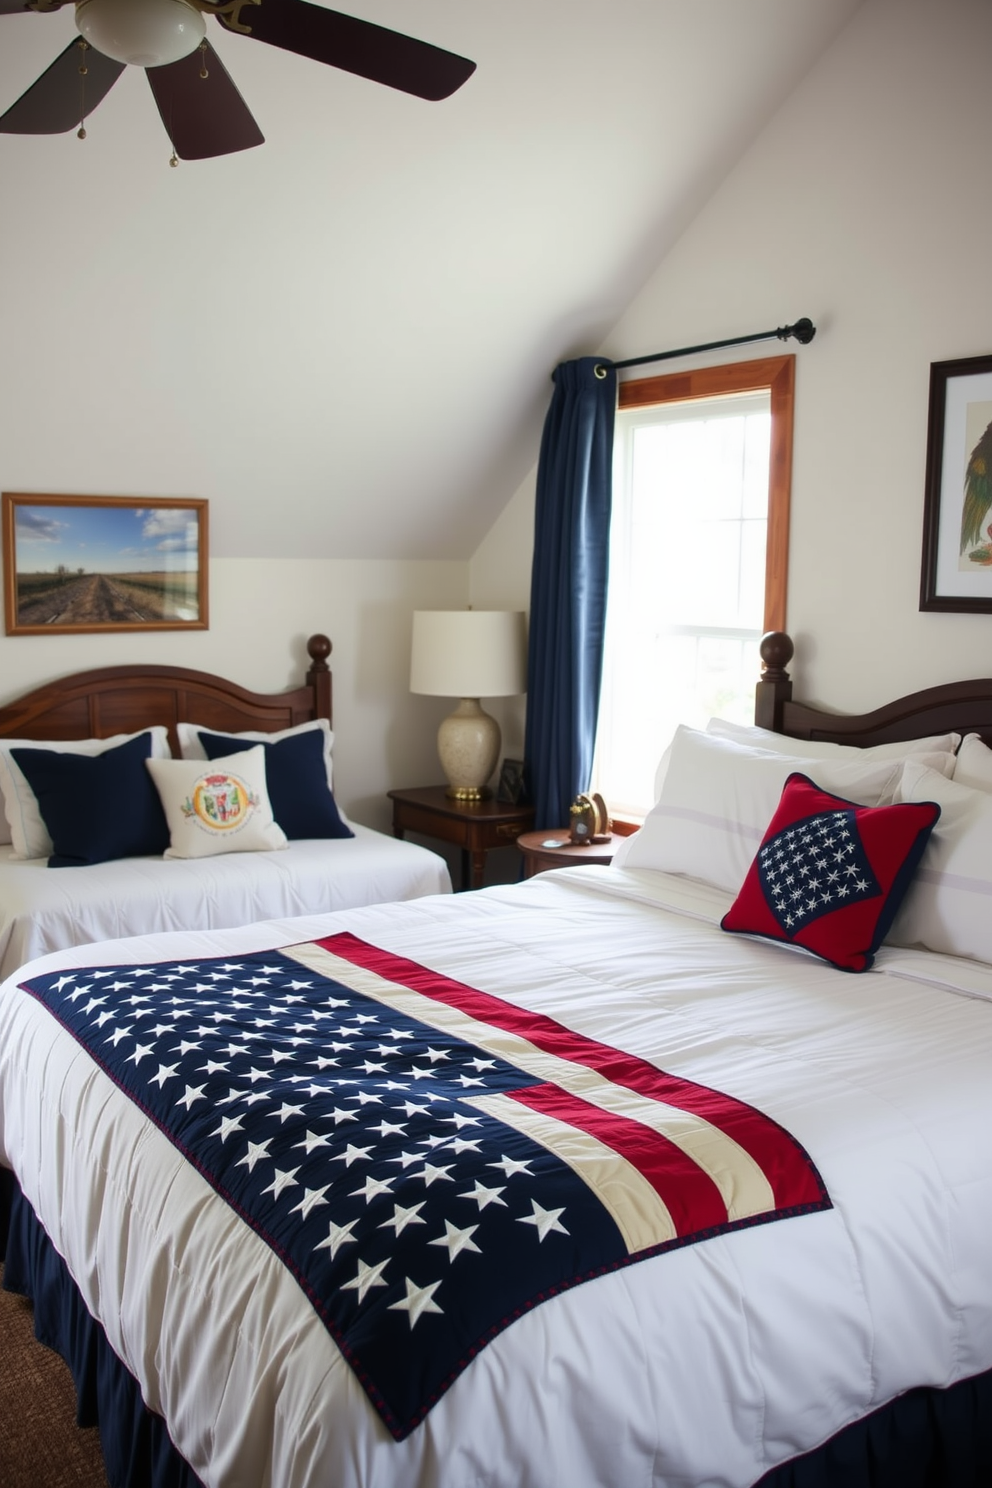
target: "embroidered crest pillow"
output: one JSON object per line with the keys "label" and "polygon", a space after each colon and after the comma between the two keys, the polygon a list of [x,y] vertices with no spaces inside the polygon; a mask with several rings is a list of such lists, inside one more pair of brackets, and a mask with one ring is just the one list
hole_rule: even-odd
{"label": "embroidered crest pillow", "polygon": [[265,750],[259,745],[233,756],[223,757],[210,762],[148,759],[145,764],[154,781],[169,828],[171,843],[164,856],[181,858],[198,858],[231,852],[272,850],[286,847],[286,836],[274,820],[266,786]]}
{"label": "embroidered crest pillow", "polygon": [[941,810],[933,801],[864,807],[823,790],[808,777],[798,772],[787,777],[778,806],[734,904],[720,922],[723,930],[762,937],[801,947],[844,971],[859,972],[869,969],[908,888]]}
{"label": "embroidered crest pillow", "polygon": [[341,819],[325,773],[324,736],[317,729],[290,733],[274,741],[258,741],[201,731],[200,741],[208,759],[232,755],[260,747],[264,751],[267,787],[274,818],[289,840],[309,838],[349,838],[355,835]]}

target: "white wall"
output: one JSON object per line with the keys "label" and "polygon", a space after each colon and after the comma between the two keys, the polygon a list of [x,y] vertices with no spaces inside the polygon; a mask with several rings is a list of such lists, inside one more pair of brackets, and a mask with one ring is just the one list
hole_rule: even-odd
{"label": "white wall", "polygon": [[[502,609],[530,611],[530,568],[534,514],[534,472],[515,494],[476,552],[469,566],[470,603],[476,609]],[[487,700],[486,709],[501,723],[503,756],[523,759],[526,698],[520,698]]]}
{"label": "white wall", "polygon": [[415,608],[457,608],[468,603],[468,565],[460,561],[292,560],[215,559],[210,566],[210,629],[206,632],[0,637],[0,705],[30,688],[80,669],[133,662],[178,664],[217,673],[258,691],[276,691],[300,684],[308,663],[304,642],[311,633],[323,632],[332,639],[335,792],[343,808],[360,822],[386,830],[390,823],[387,788],[428,783],[440,777],[435,745],[437,725],[448,709],[445,700],[412,696],[409,691],[409,654],[412,613]]}
{"label": "white wall", "polygon": [[[992,618],[918,612],[929,366],[932,361],[992,353],[992,195],[989,191],[988,71],[992,58],[992,7],[984,0],[868,0],[723,184],[633,301],[602,349],[617,358],[764,329],[809,315],[819,328],[813,344],[799,349],[788,627],[796,640],[796,694],[847,710],[870,707],[909,690],[959,676],[992,675]],[[529,570],[532,499],[523,487],[473,559],[472,593],[517,595]],[[741,353],[756,356],[784,348],[772,341]]]}

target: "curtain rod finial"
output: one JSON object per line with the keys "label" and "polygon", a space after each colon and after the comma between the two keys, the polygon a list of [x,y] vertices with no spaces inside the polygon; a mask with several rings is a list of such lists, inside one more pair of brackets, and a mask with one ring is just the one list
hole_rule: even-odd
{"label": "curtain rod finial", "polygon": [[793,324],[778,329],[776,334],[779,339],[784,340],[795,338],[803,345],[809,344],[815,336],[816,328],[808,317],[804,317]]}

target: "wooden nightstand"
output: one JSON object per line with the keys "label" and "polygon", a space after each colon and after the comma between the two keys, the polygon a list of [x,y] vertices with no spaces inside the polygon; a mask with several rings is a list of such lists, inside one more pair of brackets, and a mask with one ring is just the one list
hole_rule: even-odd
{"label": "wooden nightstand", "polygon": [[393,835],[401,840],[408,830],[461,847],[462,859],[461,888],[482,888],[484,881],[486,853],[496,847],[512,845],[523,831],[533,824],[533,807],[511,805],[491,799],[475,802],[462,802],[448,798],[444,785],[419,788],[390,790],[386,793],[393,803]]}
{"label": "wooden nightstand", "polygon": [[567,829],[552,829],[547,831],[532,831],[519,836],[516,842],[524,857],[524,873],[526,878],[554,868],[593,864],[609,865],[623,838],[615,832],[608,841],[583,844],[572,844]]}

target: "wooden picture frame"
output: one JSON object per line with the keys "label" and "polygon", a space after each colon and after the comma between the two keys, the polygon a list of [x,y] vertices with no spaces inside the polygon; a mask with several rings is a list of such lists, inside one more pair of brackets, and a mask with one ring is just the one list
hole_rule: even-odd
{"label": "wooden picture frame", "polygon": [[50,495],[2,493],[2,536],[6,634],[11,635],[167,630],[200,630],[208,628],[208,502],[200,499]]}
{"label": "wooden picture frame", "polygon": [[992,613],[992,355],[931,364],[920,602],[920,611]]}

